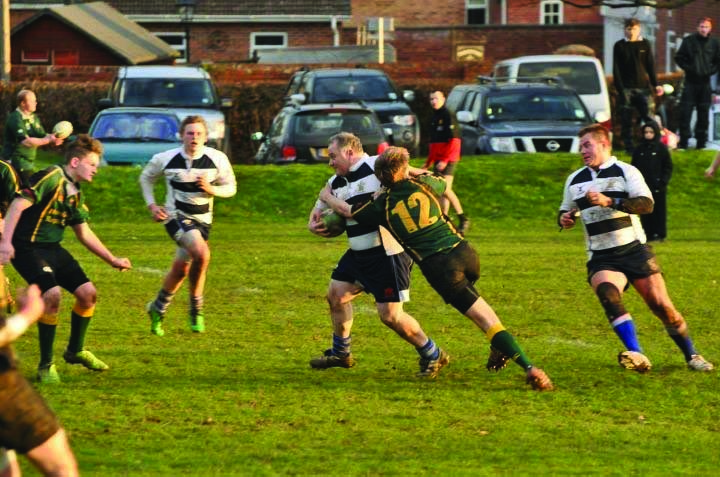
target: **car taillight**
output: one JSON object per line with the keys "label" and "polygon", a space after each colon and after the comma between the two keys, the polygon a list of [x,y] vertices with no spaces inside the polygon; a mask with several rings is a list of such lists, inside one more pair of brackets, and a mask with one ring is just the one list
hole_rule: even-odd
{"label": "car taillight", "polygon": [[387,142],[381,142],[383,143],[379,143],[377,149],[377,153],[378,155],[383,153],[389,146]]}
{"label": "car taillight", "polygon": [[286,145],[282,148],[282,159],[285,161],[293,161],[295,160],[297,156],[297,152],[295,147]]}

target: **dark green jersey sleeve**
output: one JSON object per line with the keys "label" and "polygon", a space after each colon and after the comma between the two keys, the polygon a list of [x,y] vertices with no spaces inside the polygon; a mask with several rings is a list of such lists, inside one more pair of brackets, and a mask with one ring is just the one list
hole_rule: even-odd
{"label": "dark green jersey sleeve", "polygon": [[18,190],[18,183],[19,183],[17,175],[11,165],[4,161],[0,160],[0,217],[5,217],[8,208],[10,203],[14,198]]}

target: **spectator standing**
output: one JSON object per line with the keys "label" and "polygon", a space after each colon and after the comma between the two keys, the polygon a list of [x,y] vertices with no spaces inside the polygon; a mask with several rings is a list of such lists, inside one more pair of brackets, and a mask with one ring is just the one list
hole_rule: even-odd
{"label": "spectator standing", "polygon": [[21,185],[27,186],[29,178],[34,171],[34,164],[38,147],[53,144],[57,146],[61,145],[64,140],[56,138],[54,134],[47,134],[35,113],[37,106],[37,99],[35,93],[30,90],[22,89],[17,96],[18,108],[10,113],[5,124],[4,137],[3,158],[12,164],[19,176]]}
{"label": "spectator standing", "polygon": [[620,113],[621,125],[621,134],[625,149],[631,155],[633,151],[633,132],[632,121],[634,108],[639,113],[638,123],[647,122],[651,117],[650,112],[655,109],[652,100],[652,88],[659,97],[664,93],[663,88],[657,84],[654,61],[650,43],[641,36],[641,26],[639,21],[635,18],[626,19],[624,27],[625,38],[616,42],[613,51],[613,79],[617,95],[617,105]]}
{"label": "spectator standing", "polygon": [[637,168],[643,176],[647,185],[651,189],[654,202],[654,207],[652,213],[640,215],[640,219],[648,241],[663,241],[667,235],[666,221],[667,217],[667,187],[672,175],[673,166],[670,153],[667,147],[662,144],[659,125],[655,122],[651,121],[642,126],[642,133],[643,139],[633,153],[631,164]]}
{"label": "spectator standing", "polygon": [[446,184],[446,189],[441,201],[443,212],[448,215],[450,204],[456,212],[459,221],[458,232],[462,234],[466,233],[469,227],[469,220],[464,214],[462,206],[452,187],[456,165],[460,160],[461,143],[460,134],[460,129],[455,119],[446,106],[444,93],[440,91],[434,91],[429,95],[431,107],[434,111],[430,122],[429,155],[424,167],[426,170],[433,166],[433,172],[445,178]]}
{"label": "spectator standing", "polygon": [[697,27],[697,32],[689,35],[684,38],[675,56],[676,64],[685,71],[684,86],[680,100],[680,123],[679,130],[680,134],[679,149],[686,149],[691,136],[690,125],[693,109],[697,110],[694,134],[696,141],[696,149],[704,149],[706,145],[709,121],[708,117],[711,100],[711,77],[720,70],[720,42],[709,35],[712,29],[712,20],[706,16],[698,20]]}

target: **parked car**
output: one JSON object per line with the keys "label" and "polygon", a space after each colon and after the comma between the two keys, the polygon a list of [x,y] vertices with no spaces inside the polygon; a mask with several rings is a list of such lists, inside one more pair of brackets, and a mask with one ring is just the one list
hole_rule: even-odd
{"label": "parked car", "polygon": [[274,119],[267,135],[257,132],[253,134],[253,139],[262,140],[255,158],[256,162],[261,164],[274,163],[327,163],[329,159],[327,147],[329,138],[341,131],[351,132],[359,137],[366,152],[371,155],[379,154],[388,147],[384,132],[379,120],[373,111],[363,106],[348,104],[303,105],[291,104],[284,106]]}
{"label": "parked car", "polygon": [[230,156],[230,136],[223,110],[232,107],[232,100],[228,98],[219,98],[214,84],[209,74],[203,68],[188,66],[128,66],[119,68],[116,77],[112,83],[107,97],[98,101],[101,108],[124,106],[160,107],[172,109],[181,120],[190,115],[201,115],[208,123],[208,145],[221,150]]}
{"label": "parked car", "polygon": [[417,117],[407,103],[414,100],[414,91],[406,90],[401,93],[391,80],[383,71],[371,69],[357,68],[353,69],[319,69],[313,70],[303,69],[293,74],[286,90],[286,98],[299,104],[338,103],[360,101],[377,114],[384,128],[390,132],[388,139],[392,145],[404,147],[415,157],[419,149],[420,127]]}
{"label": "parked car", "polygon": [[89,134],[102,142],[104,150],[103,157],[104,162],[108,164],[146,164],[154,154],[183,145],[179,133],[180,119],[174,111],[167,109],[136,107],[116,107],[100,111],[93,121],[89,129]]}
{"label": "parked car", "polygon": [[604,72],[601,62],[596,57],[569,54],[571,55],[532,55],[503,60],[494,65],[494,78],[507,78],[512,81],[522,78],[541,77],[561,77],[566,84],[577,92],[593,118],[604,125],[608,130],[612,131],[610,99]]}
{"label": "parked car", "polygon": [[479,83],[458,85],[451,90],[446,103],[449,110],[456,115],[462,134],[462,153],[467,155],[493,153],[538,152],[576,152],[580,149],[577,134],[581,128],[594,122],[585,106],[575,91],[562,85],[561,79],[549,80],[549,83],[499,83],[487,77]]}

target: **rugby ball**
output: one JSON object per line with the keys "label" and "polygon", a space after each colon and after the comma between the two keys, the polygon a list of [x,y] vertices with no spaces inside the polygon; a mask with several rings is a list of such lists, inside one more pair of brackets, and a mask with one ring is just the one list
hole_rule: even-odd
{"label": "rugby ball", "polygon": [[344,217],[338,214],[331,208],[326,208],[321,213],[321,219],[324,225],[329,232],[328,237],[336,237],[344,233],[346,226],[346,221]]}
{"label": "rugby ball", "polygon": [[57,139],[64,139],[68,137],[73,132],[73,128],[72,124],[68,121],[59,121],[53,128],[53,133]]}

